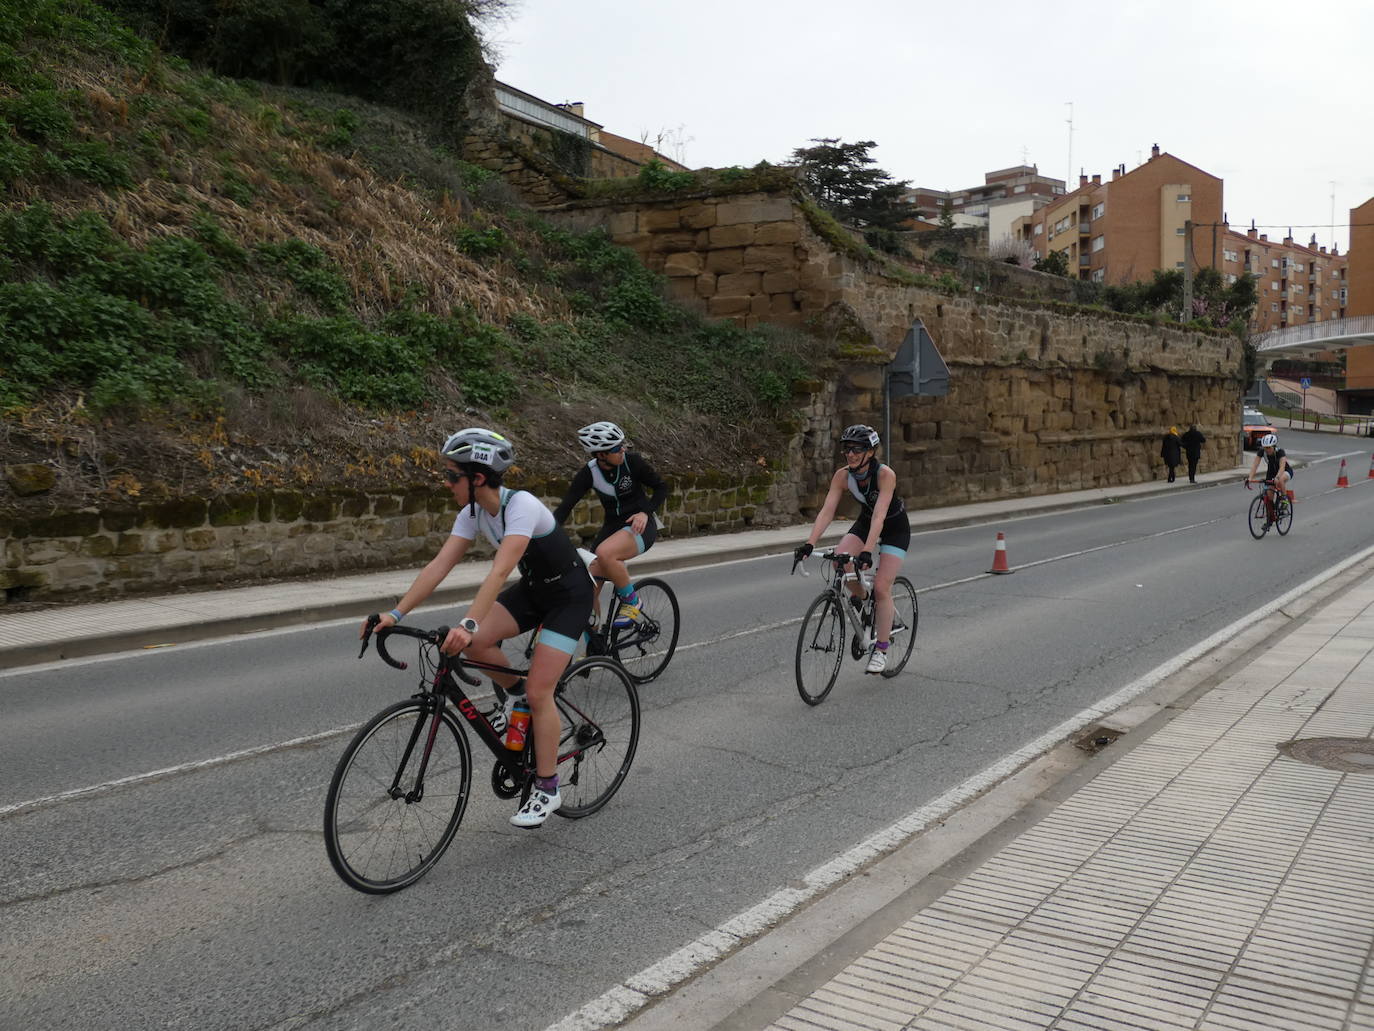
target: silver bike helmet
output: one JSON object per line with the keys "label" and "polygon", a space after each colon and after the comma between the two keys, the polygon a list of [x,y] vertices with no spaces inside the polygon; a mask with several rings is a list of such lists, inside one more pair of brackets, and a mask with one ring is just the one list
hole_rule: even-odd
{"label": "silver bike helmet", "polygon": [[515,456],[513,444],[508,439],[492,430],[478,427],[471,427],[460,430],[449,437],[441,449],[441,456],[462,466],[473,464],[487,467],[498,473],[504,472],[514,464]]}
{"label": "silver bike helmet", "polygon": [[1276,447],[1278,443],[1277,436],[1271,433],[1263,435],[1258,443],[1261,448],[1268,447]]}
{"label": "silver bike helmet", "polygon": [[578,438],[585,451],[591,454],[608,451],[623,444],[627,437],[620,427],[610,421],[600,421],[581,428],[577,431]]}

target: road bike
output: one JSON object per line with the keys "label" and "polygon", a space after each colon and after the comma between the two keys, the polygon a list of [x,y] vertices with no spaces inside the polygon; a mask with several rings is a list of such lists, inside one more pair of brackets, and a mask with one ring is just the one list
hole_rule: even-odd
{"label": "road bike", "polygon": [[[372,634],[376,616],[368,621],[359,658],[375,635],[378,654],[387,664],[403,671],[409,664],[394,659],[385,647],[388,637],[399,635],[418,640],[421,676],[417,693],[382,710],[358,731],[336,764],[325,801],[324,832],[327,855],[338,876],[350,887],[369,894],[388,894],[413,884],[437,862],[451,842],[464,815],[470,792],[473,756],[460,716],[495,759],[489,778],[497,797],[528,799],[536,775],[532,731],[521,749],[511,749],[459,686],[482,684],[471,670],[524,676],[527,672],[439,652],[449,627],[429,631],[395,625]],[[557,815],[576,820],[599,811],[620,788],[635,756],[640,727],[640,710],[635,684],[619,663],[605,657],[587,657],[569,665],[556,685],[554,700],[561,722],[557,764],[562,802]]]}
{"label": "road bike", "polygon": [[[1249,531],[1255,539],[1261,539],[1272,525],[1281,536],[1287,534],[1291,528],[1293,517],[1293,503],[1286,493],[1278,490],[1273,480],[1265,480],[1261,493],[1251,501],[1248,511],[1248,521]],[[1251,480],[1245,480],[1247,490],[1251,489]]]}
{"label": "road bike", "polygon": [[[831,548],[814,553],[827,565],[830,583],[812,602],[803,618],[797,641],[795,663],[796,683],[801,699],[811,706],[819,705],[833,688],[846,651],[857,661],[867,661],[876,646],[876,597],[872,589],[873,570],[865,570],[858,576],[863,596],[854,596],[846,587],[855,582],[855,573],[845,571],[855,558]],[[894,614],[887,665],[881,675],[889,679],[898,676],[912,653],[918,626],[919,612],[915,588],[905,576],[897,576],[892,587]],[[793,572],[800,566],[804,575],[809,575],[801,557],[794,557]]]}
{"label": "road bike", "polygon": [[[638,621],[618,620],[619,599],[613,594],[599,623],[594,620],[587,629],[586,652],[588,656],[607,656],[619,662],[637,685],[652,682],[666,669],[674,654],[679,635],[679,604],[671,587],[658,577],[633,580],[642,616]],[[519,650],[527,660],[531,657],[538,629],[527,636]],[[598,596],[607,580],[594,578]]]}

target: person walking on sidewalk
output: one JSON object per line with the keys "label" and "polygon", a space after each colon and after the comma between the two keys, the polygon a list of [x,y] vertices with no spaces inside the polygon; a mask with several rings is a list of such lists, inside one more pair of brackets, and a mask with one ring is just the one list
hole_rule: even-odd
{"label": "person walking on sidewalk", "polygon": [[1195,423],[1190,423],[1189,430],[1181,436],[1181,444],[1187,459],[1189,482],[1196,483],[1196,475],[1202,447],[1207,440]]}
{"label": "person walking on sidewalk", "polygon": [[669,496],[670,487],[640,454],[626,450],[626,435],[618,425],[608,421],[600,421],[578,429],[578,440],[591,459],[575,474],[565,496],[553,512],[553,519],[562,527],[572,510],[590,488],[595,490],[604,508],[604,522],[590,548],[596,555],[591,574],[610,580],[620,601],[616,625],[626,627],[641,619],[638,597],[624,561],[652,548],[660,525],[657,515]]}
{"label": "person walking on sidewalk", "polygon": [[1177,426],[1172,426],[1164,436],[1161,448],[1161,456],[1168,469],[1167,481],[1171,483],[1176,480],[1176,468],[1181,462],[1181,442]]}
{"label": "person walking on sidewalk", "polygon": [[[807,540],[794,551],[799,560],[811,554],[817,541],[833,521],[839,501],[846,487],[859,502],[861,514],[839,543],[837,553],[857,557],[853,565],[856,572],[874,566],[874,553],[879,554],[873,585],[876,601],[876,646],[865,672],[879,675],[885,669],[894,616],[892,587],[910,544],[911,530],[903,499],[896,496],[896,475],[893,469],[879,462],[875,456],[881,438],[869,425],[857,424],[844,429],[840,444],[846,464],[834,472],[826,498]],[[850,586],[857,599],[862,589],[857,581]]]}
{"label": "person walking on sidewalk", "polygon": [[[594,585],[579,553],[546,506],[530,492],[501,486],[502,477],[514,462],[514,447],[506,437],[488,429],[473,426],[451,435],[441,449],[447,483],[460,510],[449,538],[421,572],[393,610],[380,615],[377,630],[394,625],[431,594],[463,557],[479,532],[497,549],[491,567],[467,613],[440,646],[448,656],[466,651],[477,661],[506,667],[500,642],[540,626],[524,689],[530,707],[536,765],[535,787],[509,823],[528,830],[538,826],[562,805],[556,769],[561,720],[553,699],[555,687],[586,628],[592,609]],[[514,676],[493,676],[517,696],[522,688]],[[521,576],[517,583],[505,588],[507,577],[518,566]]]}

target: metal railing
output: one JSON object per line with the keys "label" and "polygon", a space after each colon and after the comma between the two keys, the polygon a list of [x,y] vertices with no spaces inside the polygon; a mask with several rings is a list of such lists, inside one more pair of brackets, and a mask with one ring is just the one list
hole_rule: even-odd
{"label": "metal railing", "polygon": [[1364,315],[1310,323],[1267,332],[1258,336],[1255,342],[1258,351],[1274,350],[1304,344],[1326,341],[1336,344],[1343,338],[1356,337],[1374,337],[1374,315]]}

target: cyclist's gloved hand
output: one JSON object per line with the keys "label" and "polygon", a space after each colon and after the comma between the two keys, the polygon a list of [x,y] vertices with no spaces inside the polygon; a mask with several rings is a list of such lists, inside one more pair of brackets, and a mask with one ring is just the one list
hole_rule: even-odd
{"label": "cyclist's gloved hand", "polygon": [[795,549],[794,554],[795,559],[799,561],[811,555],[814,549],[811,543],[807,542],[800,545]]}
{"label": "cyclist's gloved hand", "polygon": [[873,558],[871,552],[866,550],[861,552],[856,561],[856,569],[860,570],[872,568],[873,564]]}

